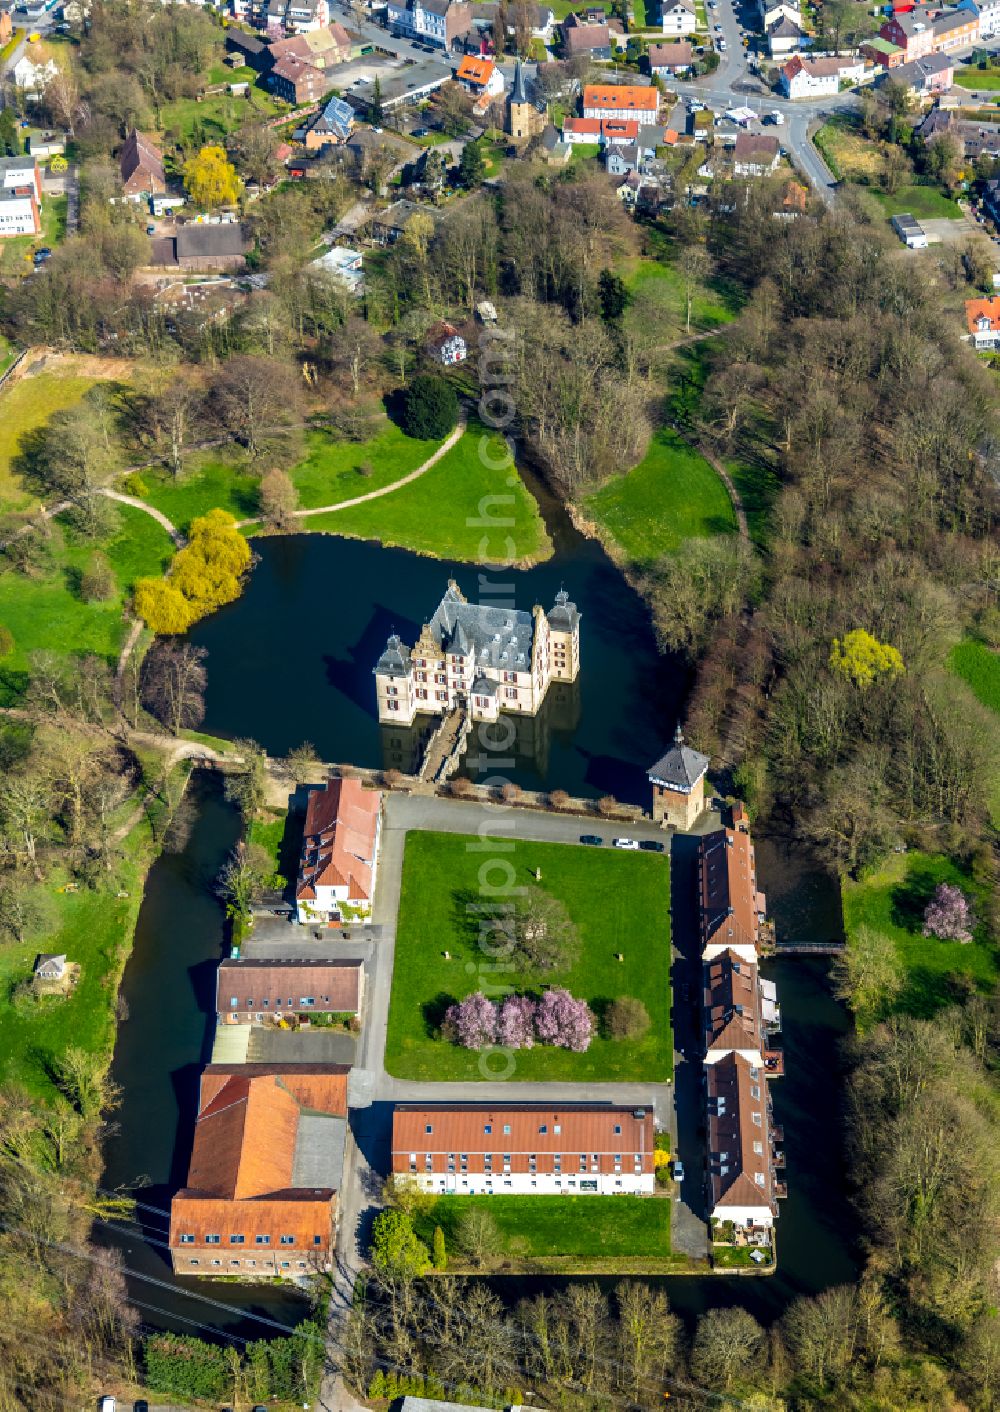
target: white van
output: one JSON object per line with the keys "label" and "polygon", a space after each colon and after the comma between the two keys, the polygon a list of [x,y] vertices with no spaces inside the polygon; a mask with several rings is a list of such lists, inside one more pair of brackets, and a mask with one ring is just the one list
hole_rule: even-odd
{"label": "white van", "polygon": [[115,1397],[111,1395],[106,1395],[102,1397],[100,1404],[100,1412],[116,1412],[117,1405]]}

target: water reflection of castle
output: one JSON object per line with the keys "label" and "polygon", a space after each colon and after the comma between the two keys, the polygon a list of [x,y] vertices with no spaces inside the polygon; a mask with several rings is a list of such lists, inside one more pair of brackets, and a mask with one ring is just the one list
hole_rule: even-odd
{"label": "water reflection of castle", "polygon": [[[526,771],[537,775],[541,783],[547,779],[551,741],[565,736],[567,744],[579,726],[581,707],[579,678],[569,681],[550,681],[543,704],[533,716],[502,713],[497,722],[478,722],[469,740],[467,752],[459,772],[475,781],[485,779],[489,774]],[[382,769],[396,769],[405,774],[417,774],[429,738],[440,725],[440,717],[417,715],[411,725],[401,726],[394,723],[381,723],[380,728]]]}

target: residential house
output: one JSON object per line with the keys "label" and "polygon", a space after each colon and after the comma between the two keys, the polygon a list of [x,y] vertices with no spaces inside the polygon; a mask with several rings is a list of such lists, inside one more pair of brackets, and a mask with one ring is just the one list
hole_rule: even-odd
{"label": "residential house", "polygon": [[741,959],[756,963],[761,920],[766,908],[764,896],[757,891],[754,849],[748,828],[741,826],[719,828],[699,839],[697,848],[698,916],[700,943],[703,960],[709,961],[729,949]]}
{"label": "residential house", "polygon": [[564,119],[563,140],[569,144],[597,144],[603,146],[628,143],[637,141],[640,131],[639,123],[635,120],[571,118]]}
{"label": "residential house", "polygon": [[[551,43],[555,26],[554,12],[548,4],[534,4],[529,0],[527,7],[527,17],[531,25],[531,37],[539,39],[547,45]],[[500,7],[497,0],[487,0],[487,3],[473,3],[471,7],[473,25],[481,32],[491,32],[498,16]],[[517,16],[509,5],[507,11],[507,34],[513,37],[516,31],[515,20],[520,18],[521,11],[519,6]]]}
{"label": "residential house", "polygon": [[651,75],[658,77],[667,77],[690,72],[694,65],[695,59],[692,44],[686,41],[680,41],[668,44],[652,44],[649,48],[647,58]]}
{"label": "residential house", "polygon": [[807,47],[812,41],[799,23],[785,14],[780,14],[765,29],[769,55],[773,58],[782,58]]}
{"label": "residential house", "polygon": [[758,6],[760,27],[765,32],[775,20],[784,17],[791,19],[795,24],[801,27],[802,23],[801,6],[791,0],[759,0]]}
{"label": "residential house", "polygon": [[289,55],[279,59],[272,67],[268,76],[268,85],[277,97],[294,106],[299,106],[314,103],[320,100],[329,89],[329,82],[325,73],[314,65],[296,57]]}
{"label": "residential house", "polygon": [[57,65],[51,58],[40,57],[35,58],[23,52],[20,58],[9,72],[15,86],[28,101],[35,102],[41,98],[47,85],[59,72]]}
{"label": "residential house", "polygon": [[859,47],[859,52],[862,57],[885,69],[893,69],[903,64],[906,59],[906,53],[903,48],[880,36],[876,36],[863,42]]}
{"label": "residential house", "polygon": [[741,958],[729,949],[704,964],[702,1005],[705,1063],[713,1064],[731,1054],[738,1054],[755,1064],[761,1063],[764,1038],[759,977],[756,963]]}
{"label": "residential house", "polygon": [[946,132],[957,138],[962,148],[962,156],[973,161],[979,157],[1000,158],[1000,124],[977,123],[960,119],[955,113],[935,105],[915,130],[926,144],[932,142],[939,135]]}
{"label": "residential house", "polygon": [[646,773],[653,789],[653,817],[655,821],[668,824],[683,831],[688,831],[704,810],[704,781],[710,758],[688,746],[678,722],[671,747]]}
{"label": "residential house", "polygon": [[165,169],[161,152],[153,142],[133,129],[126,139],[119,154],[119,167],[122,183],[123,195],[128,199],[136,201],[165,193],[166,189]]}
{"label": "residential house", "polygon": [[1000,296],[965,301],[965,309],[969,338],[976,350],[994,350],[1000,347]]}
{"label": "residential house", "polygon": [[1000,0],[958,0],[958,9],[967,11],[978,19],[978,37],[981,42],[994,38],[1000,31]]}
{"label": "residential house", "polygon": [[649,1104],[622,1107],[608,1105],[460,1104],[398,1105],[393,1112],[392,1175],[412,1179],[428,1192],[463,1194],[651,1194],[655,1188],[653,1103],[651,1094]]}
{"label": "residential house", "polygon": [[438,214],[434,207],[421,205],[402,198],[383,211],[376,214],[372,220],[372,239],[374,243],[384,246],[392,245],[403,235],[410,221],[417,215],[425,215],[436,222]]}
{"label": "residential house", "polygon": [[174,235],[156,237],[151,242],[151,266],[210,272],[239,271],[245,267],[250,242],[242,226],[237,222],[218,224],[188,222],[178,228]]}
{"label": "residential house", "polygon": [[764,1068],[758,1055],[754,1061],[734,1052],[705,1067],[707,1119],[710,1217],[719,1221],[731,1221],[742,1228],[771,1228],[777,1213],[769,1112],[769,1097]]}
{"label": "residential house", "polygon": [[662,0],[661,9],[661,30],[665,34],[681,37],[695,33],[697,29],[696,7],[695,0]]}
{"label": "residential house", "polygon": [[796,54],[780,70],[780,86],[786,97],[793,99],[808,98],[837,94],[842,84],[853,84],[860,81],[864,73],[864,62],[849,57],[833,56],[818,58],[806,58]]}
{"label": "residential house", "polygon": [[33,971],[34,978],[42,981],[57,982],[62,980],[67,970],[67,954],[43,954],[37,957]]}
{"label": "residential house", "polygon": [[995,226],[1000,227],[1000,178],[990,178],[984,185],[982,195],[982,205],[985,213]]}
{"label": "residential house", "polygon": [[954,61],[944,53],[934,53],[900,65],[885,76],[885,80],[901,84],[914,96],[922,97],[951,88],[954,78]]}
{"label": "residential house", "polygon": [[331,97],[305,133],[305,147],[309,150],[319,150],[326,146],[346,143],[350,137],[354,127],[355,113],[352,106],[340,98]]}
{"label": "residential house", "polygon": [[607,23],[588,24],[575,15],[571,13],[561,25],[562,54],[568,59],[584,55],[596,61],[610,61],[612,50],[612,42],[610,30]]}
{"label": "residential house", "polygon": [[365,968],[360,960],[278,960],[232,959],[221,961],[217,973],[216,1011],[219,1022],[225,1024],[259,1024],[297,1017],[301,1022],[316,1014],[360,1014]]}
{"label": "residential house", "polygon": [[237,1066],[209,1065],[202,1075],[199,1108],[186,1184],[171,1201],[168,1246],[175,1274],[290,1278],[331,1267],[339,1189],[342,1179],[346,1130],[347,1066],[242,1064]]}
{"label": "residential house", "polygon": [[580,614],[566,592],[560,589],[548,614],[537,604],[530,612],[468,602],[454,580],[449,580],[446,592],[412,649],[393,633],[374,670],[379,722],[409,726],[417,714],[444,714],[465,703],[473,720],[496,720],[500,711],[533,716],[539,711],[551,682],[576,680],[580,662],[579,637]]}
{"label": "residential house", "polygon": [[41,209],[41,179],[35,158],[31,156],[0,159],[0,239],[20,235],[37,235],[41,229],[40,213]]}
{"label": "residential house", "polygon": [[433,358],[444,366],[453,366],[464,362],[467,357],[467,342],[452,324],[442,321],[429,330],[427,336],[427,346]]}
{"label": "residential house", "polygon": [[892,216],[891,225],[908,249],[927,249],[928,241],[926,233],[911,213],[900,213]]}
{"label": "residential house", "polygon": [[335,246],[312,262],[312,267],[320,269],[344,282],[352,293],[359,294],[363,292],[364,285],[362,252],[347,247]]}
{"label": "residential house", "polygon": [[352,56],[354,45],[350,35],[340,22],[333,22],[327,26],[305,33],[302,37],[312,57],[312,62],[327,71],[349,61]]}
{"label": "residential house", "polygon": [[539,154],[544,162],[553,165],[564,165],[569,161],[571,154],[571,145],[562,140],[560,133],[552,123],[547,123],[542,132],[539,148]]}
{"label": "residential house", "polygon": [[737,136],[733,152],[734,167],[735,175],[739,177],[754,177],[767,176],[774,172],[780,160],[780,145],[777,137],[771,135],[741,131]]}
{"label": "residential house", "polygon": [[503,93],[505,85],[502,71],[492,59],[466,55],[461,60],[455,72],[456,82],[474,98],[478,100]]}
{"label": "residential house", "polygon": [[635,119],[641,125],[653,124],[657,121],[659,109],[659,92],[654,86],[630,85],[588,85],[584,87],[582,105],[584,118],[608,118]]}
{"label": "residential house", "polygon": [[[36,995],[54,997],[67,997],[80,981],[81,967],[78,963],[70,962],[65,954],[42,954],[37,957],[33,970],[32,987]],[[0,192],[0,214],[3,209],[3,196]]]}
{"label": "residential house", "polygon": [[979,19],[971,10],[959,8],[942,12],[916,9],[909,13],[893,14],[880,29],[880,36],[904,50],[907,62],[938,52],[950,52],[968,47],[976,43],[979,37]]}
{"label": "residential house", "polygon": [[310,791],[306,814],[301,859],[295,892],[298,922],[342,923],[371,916],[381,832],[381,791],[366,789],[358,779],[329,777],[324,787]]}
{"label": "residential house", "polygon": [[630,173],[638,171],[642,163],[644,153],[637,142],[626,144],[617,144],[609,146],[605,149],[605,166],[609,175],[617,177],[627,177]]}
{"label": "residential house", "polygon": [[454,47],[456,41],[468,33],[472,25],[471,5],[457,0],[387,0],[387,23],[394,34],[423,41],[449,51]]}
{"label": "residential house", "polygon": [[330,17],[328,0],[287,0],[284,9],[283,20],[285,27],[297,33],[317,31],[329,25]]}

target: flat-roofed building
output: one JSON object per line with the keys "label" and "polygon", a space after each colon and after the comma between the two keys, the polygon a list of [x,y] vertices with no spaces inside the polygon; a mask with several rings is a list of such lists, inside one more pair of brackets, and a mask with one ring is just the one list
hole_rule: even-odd
{"label": "flat-roofed building", "polygon": [[655,1184],[653,1107],[651,1103],[636,1108],[598,1105],[488,1105],[438,1104],[397,1106],[393,1114],[392,1175],[415,1180],[425,1191],[462,1194],[653,1193]]}

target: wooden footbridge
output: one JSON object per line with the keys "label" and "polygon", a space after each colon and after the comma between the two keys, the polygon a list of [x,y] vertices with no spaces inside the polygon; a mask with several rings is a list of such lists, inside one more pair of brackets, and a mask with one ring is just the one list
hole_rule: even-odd
{"label": "wooden footbridge", "polygon": [[847,944],[843,941],[832,940],[824,942],[805,942],[793,941],[776,943],[771,954],[776,957],[796,955],[838,955],[844,952]]}

